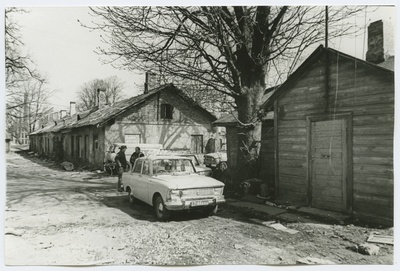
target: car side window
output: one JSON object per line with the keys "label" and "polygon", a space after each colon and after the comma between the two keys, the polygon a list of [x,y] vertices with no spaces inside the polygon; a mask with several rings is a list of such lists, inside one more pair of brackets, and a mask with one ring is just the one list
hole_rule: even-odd
{"label": "car side window", "polygon": [[133,171],[135,173],[141,173],[141,170],[143,161],[141,160],[137,160],[136,162],[135,160],[135,165]]}
{"label": "car side window", "polygon": [[149,163],[148,161],[144,161],[143,165],[142,174],[144,174],[149,175],[150,171],[149,173]]}

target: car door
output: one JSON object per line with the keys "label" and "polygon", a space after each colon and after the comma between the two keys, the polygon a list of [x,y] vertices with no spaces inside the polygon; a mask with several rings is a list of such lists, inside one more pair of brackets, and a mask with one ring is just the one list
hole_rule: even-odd
{"label": "car door", "polygon": [[143,201],[151,205],[152,204],[151,200],[150,191],[151,180],[150,167],[150,162],[149,160],[145,160],[144,162],[143,160],[142,173],[140,177],[139,176],[139,181],[141,184],[141,192],[143,193],[143,197],[142,201]]}
{"label": "car door", "polygon": [[142,178],[142,174],[141,174],[143,163],[144,160],[136,160],[134,167],[131,173],[131,183],[133,196],[138,199],[143,201],[144,197],[145,198],[143,194],[143,184],[141,180]]}
{"label": "car door", "polygon": [[135,165],[133,172],[135,181],[135,190],[133,194],[136,198],[144,202],[149,203],[149,195],[148,197],[149,189],[149,161],[146,159],[140,159],[136,160]]}

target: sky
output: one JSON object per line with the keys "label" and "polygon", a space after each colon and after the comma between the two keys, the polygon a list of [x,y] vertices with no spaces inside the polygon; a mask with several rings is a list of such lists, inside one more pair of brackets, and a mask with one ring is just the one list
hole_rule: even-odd
{"label": "sky", "polygon": [[[55,110],[69,109],[69,102],[77,100],[77,92],[83,84],[95,79],[102,79],[115,75],[125,84],[124,93],[127,97],[136,95],[142,92],[145,77],[143,71],[127,71],[115,69],[109,64],[102,64],[101,57],[94,52],[95,48],[102,45],[100,38],[101,33],[82,27],[78,20],[88,24],[94,18],[89,15],[89,10],[87,6],[74,6],[60,5],[51,7],[44,4],[40,6],[40,1],[34,1],[35,6],[27,9],[29,13],[20,14],[15,17],[21,27],[21,34],[25,47],[25,51],[31,55],[39,70],[48,80],[47,88],[55,92],[49,102]],[[362,44],[364,38],[360,36],[334,40],[330,42],[329,46],[362,59],[365,54]],[[353,21],[357,24],[383,19],[394,22],[394,8],[380,7],[377,11],[368,13],[366,18],[362,15]],[[118,1],[107,1],[109,5],[118,4]],[[309,52],[313,50],[320,44],[316,44]]]}
{"label": "sky", "polygon": [[92,18],[88,15],[89,9],[86,7],[36,7],[28,9],[29,13],[20,14],[17,20],[21,27],[21,35],[25,44],[25,49],[32,57],[37,66],[39,71],[45,74],[49,83],[48,88],[56,91],[50,101],[54,107],[58,107],[69,106],[69,101],[77,101],[76,93],[84,83],[88,82],[94,79],[103,79],[115,75],[125,84],[124,94],[131,96],[138,94],[144,82],[144,75],[127,71],[119,70],[114,68],[108,64],[104,64],[99,60],[100,56],[94,52],[95,48],[101,44],[100,39],[100,33],[91,31],[81,26],[78,20],[89,23]]}

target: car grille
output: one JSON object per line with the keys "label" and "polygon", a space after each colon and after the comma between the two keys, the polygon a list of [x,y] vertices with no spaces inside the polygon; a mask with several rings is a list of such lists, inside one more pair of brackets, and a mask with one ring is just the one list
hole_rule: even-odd
{"label": "car grille", "polygon": [[183,192],[182,196],[185,197],[202,196],[213,196],[214,193],[214,189],[212,188],[206,188],[202,189],[189,189],[181,191]]}
{"label": "car grille", "polygon": [[205,157],[204,160],[206,164],[210,164],[214,162],[216,160],[212,157]]}

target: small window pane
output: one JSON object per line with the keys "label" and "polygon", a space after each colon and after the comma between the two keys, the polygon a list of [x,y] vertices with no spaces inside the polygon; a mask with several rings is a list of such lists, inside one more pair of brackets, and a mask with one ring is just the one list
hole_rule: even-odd
{"label": "small window pane", "polygon": [[146,160],[143,164],[142,174],[144,174],[149,175],[150,171],[149,173],[149,162],[147,161]]}
{"label": "small window pane", "polygon": [[169,104],[162,104],[161,107],[161,111],[160,113],[161,119],[172,119],[173,117],[173,106]]}
{"label": "small window pane", "polygon": [[135,161],[134,169],[133,172],[137,173],[141,173],[142,163],[144,161],[140,160],[136,160],[138,161]]}

